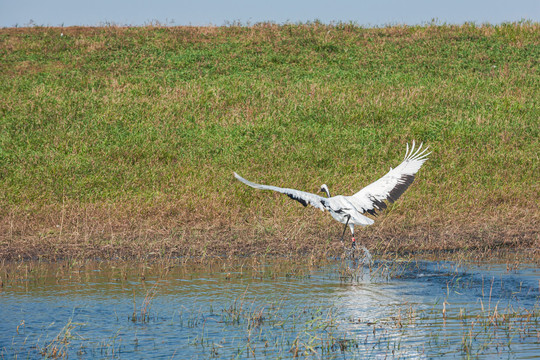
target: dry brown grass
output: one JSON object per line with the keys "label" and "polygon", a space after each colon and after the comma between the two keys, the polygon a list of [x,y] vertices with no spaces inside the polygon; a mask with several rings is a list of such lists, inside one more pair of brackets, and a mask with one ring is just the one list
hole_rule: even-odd
{"label": "dry brown grass", "polygon": [[[2,214],[0,224],[0,258],[9,260],[26,259],[56,260],[66,258],[91,259],[146,259],[170,257],[194,257],[198,258],[266,255],[316,257],[339,256],[344,252],[339,240],[342,225],[315,209],[294,209],[296,204],[285,204],[285,210],[293,213],[290,219],[279,216],[262,217],[255,211],[248,215],[242,212],[225,214],[205,213],[191,214],[181,202],[167,202],[162,204],[105,204],[50,206],[38,209],[21,209]],[[538,218],[516,208],[511,219],[505,214],[493,214],[489,216],[467,214],[471,218],[459,220],[453,219],[444,220],[442,212],[424,214],[430,221],[418,214],[411,219],[396,212],[382,215],[373,226],[357,230],[357,240],[376,254],[395,253],[441,253],[459,251],[480,255],[499,249],[529,250],[532,257],[540,256],[540,235]],[[345,245],[350,245],[347,235]]]}

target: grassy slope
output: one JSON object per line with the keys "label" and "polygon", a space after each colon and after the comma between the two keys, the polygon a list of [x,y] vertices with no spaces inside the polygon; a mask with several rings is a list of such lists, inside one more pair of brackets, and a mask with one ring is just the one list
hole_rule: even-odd
{"label": "grassy slope", "polygon": [[334,193],[351,194],[400,163],[406,143],[414,139],[428,143],[433,153],[410,190],[362,236],[374,248],[410,249],[478,246],[503,240],[515,245],[538,245],[539,228],[540,32],[539,24],[508,24],[497,26],[439,26],[366,29],[353,26],[304,25],[201,28],[182,27],[172,28],[37,28],[0,29],[0,255],[47,253],[98,253],[121,248],[142,253],[149,251],[266,251],[284,252],[305,249],[306,238],[325,245],[342,229],[329,216],[290,202],[286,197],[249,189],[232,179],[233,170],[253,181],[316,191],[324,181]]}

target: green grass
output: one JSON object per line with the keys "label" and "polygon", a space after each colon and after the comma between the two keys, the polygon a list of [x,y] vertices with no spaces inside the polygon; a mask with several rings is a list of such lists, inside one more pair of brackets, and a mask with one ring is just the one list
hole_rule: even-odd
{"label": "green grass", "polygon": [[[35,233],[55,222],[37,214],[68,205],[81,211],[100,203],[114,208],[135,207],[144,214],[145,209],[168,208],[169,213],[155,215],[176,218],[175,228],[195,224],[202,228],[227,225],[248,228],[258,218],[275,220],[274,227],[306,213],[283,197],[250,190],[232,178],[233,170],[253,181],[291,187],[314,192],[325,182],[333,193],[352,194],[401,162],[407,141],[423,141],[434,151],[413,186],[393,209],[393,224],[442,227],[477,222],[538,228],[540,122],[540,29],[537,23],[487,25],[393,27],[370,29],[343,24],[329,26],[320,24],[234,26],[226,27],[44,28],[0,29],[0,203],[3,226],[28,216],[36,218]],[[315,219],[315,228],[329,223]],[[112,210],[111,220],[119,221]]]}

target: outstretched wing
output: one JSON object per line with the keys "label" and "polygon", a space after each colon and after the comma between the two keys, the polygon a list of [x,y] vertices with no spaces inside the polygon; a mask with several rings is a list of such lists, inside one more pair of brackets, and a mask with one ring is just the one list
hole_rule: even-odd
{"label": "outstretched wing", "polygon": [[366,212],[372,215],[377,215],[377,211],[383,211],[387,206],[384,201],[395,202],[412,183],[416,174],[424,162],[428,159],[427,156],[431,153],[426,153],[428,148],[422,149],[422,143],[415,152],[415,144],[413,140],[410,152],[408,144],[404,160],[399,166],[391,170],[385,175],[376,181],[367,186],[355,194],[346,198],[355,206],[357,210],[363,213]]}
{"label": "outstretched wing", "polygon": [[276,186],[265,185],[254,183],[243,178],[235,172],[234,173],[235,178],[247,185],[254,188],[264,190],[270,190],[282,193],[299,202],[306,207],[309,204],[323,211],[326,210],[325,209],[321,201],[325,199],[320,196],[314,194],[293,189],[276,187]]}

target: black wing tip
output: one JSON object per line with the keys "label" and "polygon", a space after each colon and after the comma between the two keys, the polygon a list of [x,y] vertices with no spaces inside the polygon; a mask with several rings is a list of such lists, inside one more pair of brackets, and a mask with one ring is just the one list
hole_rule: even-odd
{"label": "black wing tip", "polygon": [[403,175],[400,179],[398,185],[395,186],[390,192],[387,199],[391,203],[395,202],[408,188],[412,183],[414,181],[415,177],[414,175]]}
{"label": "black wing tip", "polygon": [[[403,175],[400,179],[398,184],[391,190],[386,200],[390,203],[394,202],[405,192],[415,179],[415,175]],[[365,211],[373,216],[378,216],[380,212],[384,211],[388,207],[387,203],[383,200],[379,200],[372,198],[371,200],[373,204],[373,208]]]}
{"label": "black wing tip", "polygon": [[366,211],[368,212],[366,213],[370,213],[369,214],[376,217],[377,215],[378,217],[378,214],[376,210],[377,209],[370,209]]}
{"label": "black wing tip", "polygon": [[292,194],[286,194],[288,197],[299,202],[305,207],[307,207],[308,203],[308,202],[301,198],[297,197],[296,197]]}
{"label": "black wing tip", "polygon": [[378,216],[379,212],[380,212],[384,211],[387,207],[387,204],[383,201],[378,200],[374,198],[371,199],[371,200],[373,204],[373,208],[371,209],[366,210],[370,215],[374,216]]}

